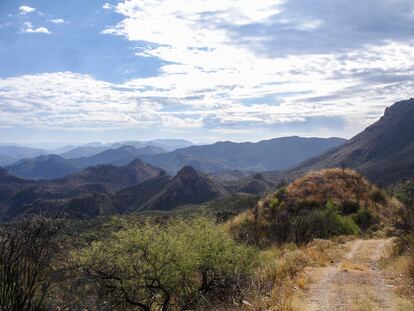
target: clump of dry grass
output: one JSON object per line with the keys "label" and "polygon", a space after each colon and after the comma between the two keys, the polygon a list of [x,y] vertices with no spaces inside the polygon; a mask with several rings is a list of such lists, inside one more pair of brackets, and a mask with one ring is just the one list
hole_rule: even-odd
{"label": "clump of dry grass", "polygon": [[306,200],[316,202],[323,203],[330,199],[336,199],[339,201],[354,199],[358,202],[362,202],[368,199],[367,196],[372,187],[368,181],[355,171],[348,169],[333,168],[319,171],[314,171],[295,181],[288,186],[288,191],[291,196],[295,198],[306,198]]}
{"label": "clump of dry grass", "polygon": [[351,311],[376,311],[377,309],[371,300],[365,296],[358,296],[360,297],[355,297],[355,298],[351,307]]}
{"label": "clump of dry grass", "polygon": [[349,261],[343,261],[340,265],[341,272],[342,271],[346,271],[344,272],[353,271],[360,271],[360,272],[369,270],[369,267],[366,265],[358,263],[354,263]]}

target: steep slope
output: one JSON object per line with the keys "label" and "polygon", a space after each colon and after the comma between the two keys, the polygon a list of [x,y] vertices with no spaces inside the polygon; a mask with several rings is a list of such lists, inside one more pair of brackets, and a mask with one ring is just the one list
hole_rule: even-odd
{"label": "steep slope", "polygon": [[151,210],[169,210],[182,205],[203,203],[217,198],[225,194],[225,190],[221,188],[216,184],[206,175],[189,166],[185,166],[176,175],[166,189],[161,192],[147,203],[143,205],[142,209]]}
{"label": "steep slope", "polygon": [[322,155],[305,162],[296,168],[287,173],[288,176],[297,176],[306,172],[312,170],[330,167],[339,167],[343,166],[355,169],[363,174],[373,181],[381,185],[390,185],[402,179],[414,176],[414,98],[396,103],[392,106],[386,109],[384,116],[378,121],[356,136],[343,145]]}
{"label": "steep slope", "polygon": [[52,179],[61,177],[77,171],[76,166],[65,159],[57,155],[42,155],[35,158],[25,159],[20,160],[15,163],[11,165],[6,167],[7,171],[11,174],[18,177],[29,179]]}
{"label": "steep slope", "polygon": [[218,142],[212,145],[196,146],[175,150],[174,152],[152,156],[144,156],[143,159],[150,164],[160,167],[170,172],[175,172],[187,165],[191,166],[198,170],[206,172],[216,172],[226,170],[260,171],[275,170],[285,170],[290,168],[309,158],[320,154],[345,142],[345,140],[338,138],[328,138],[330,139],[316,138],[285,137],[253,143]]}

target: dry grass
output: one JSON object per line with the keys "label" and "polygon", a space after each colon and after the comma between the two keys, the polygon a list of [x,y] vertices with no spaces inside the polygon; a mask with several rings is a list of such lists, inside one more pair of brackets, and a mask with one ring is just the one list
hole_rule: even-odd
{"label": "dry grass", "polygon": [[410,309],[407,309],[409,305],[414,306],[414,256],[404,255],[402,256],[395,256],[381,261],[381,267],[384,271],[387,277],[389,283],[393,284],[395,292],[401,297],[399,303],[404,307],[400,310],[414,310],[414,308]]}
{"label": "dry grass", "polygon": [[398,310],[399,311],[414,311],[414,302],[409,300],[410,299],[404,298],[398,298],[398,299],[396,302]]}
{"label": "dry grass", "polygon": [[299,311],[304,310],[303,293],[309,288],[314,279],[307,273],[307,269],[328,265],[335,261],[346,253],[348,249],[346,245],[326,240],[316,240],[306,246],[298,248],[296,246],[289,244],[282,247],[271,247],[261,252],[260,257],[261,266],[256,271],[254,284],[245,295],[246,299],[251,306],[246,305],[232,306],[229,310],[263,310],[286,311]]}
{"label": "dry grass", "polygon": [[360,272],[369,270],[369,267],[366,265],[358,263],[356,263],[348,261],[345,261],[340,264],[340,270],[343,271],[347,272],[352,271],[360,271]]}
{"label": "dry grass", "polygon": [[375,306],[371,299],[364,295],[365,296],[361,296],[355,297],[353,303],[350,308],[351,308],[352,311],[376,311],[378,310]]}
{"label": "dry grass", "polygon": [[306,198],[307,200],[321,203],[325,202],[329,199],[336,199],[340,201],[354,199],[357,201],[364,201],[368,199],[367,195],[372,188],[371,184],[368,181],[355,171],[348,169],[337,169],[328,169],[312,172],[298,179],[288,186],[288,191],[291,196],[295,198]]}

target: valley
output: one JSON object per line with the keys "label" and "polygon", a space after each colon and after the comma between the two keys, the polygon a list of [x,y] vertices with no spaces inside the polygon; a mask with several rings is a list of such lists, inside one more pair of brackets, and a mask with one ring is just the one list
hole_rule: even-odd
{"label": "valley", "polygon": [[[384,117],[350,140],[289,137],[254,143],[238,143],[222,142],[210,145],[185,147],[169,151],[159,146],[143,146],[133,142],[105,150],[100,146],[77,147],[60,155],[37,155],[0,169],[0,219],[2,223],[0,245],[6,251],[0,257],[0,268],[13,267],[5,264],[11,257],[22,261],[22,266],[45,262],[34,282],[53,284],[42,303],[47,310],[66,308],[70,310],[175,310],[189,309],[200,310],[270,310],[291,311],[314,310],[412,310],[413,259],[413,174],[410,166],[414,164],[411,133],[414,122],[414,99],[397,103],[386,110]],[[33,292],[31,300],[41,293],[18,279],[15,285]],[[1,298],[0,305],[14,295],[9,293]],[[16,248],[10,248],[11,243],[24,243]],[[37,251],[43,244],[47,253]],[[35,259],[27,254],[39,254]]]}

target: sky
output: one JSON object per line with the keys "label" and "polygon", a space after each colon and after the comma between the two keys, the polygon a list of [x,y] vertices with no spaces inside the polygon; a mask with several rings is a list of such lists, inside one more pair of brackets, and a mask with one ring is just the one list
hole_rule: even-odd
{"label": "sky", "polygon": [[159,138],[180,138],[198,142],[211,142],[220,140],[251,141],[291,135],[329,137],[351,137],[379,118],[386,107],[397,101],[414,97],[414,0],[402,0],[149,0],[99,1],[95,0],[0,0],[0,143],[79,143],[91,141],[144,140]]}

